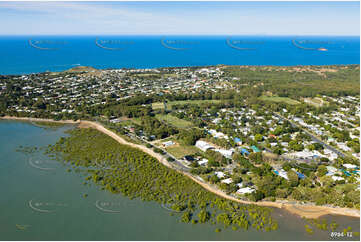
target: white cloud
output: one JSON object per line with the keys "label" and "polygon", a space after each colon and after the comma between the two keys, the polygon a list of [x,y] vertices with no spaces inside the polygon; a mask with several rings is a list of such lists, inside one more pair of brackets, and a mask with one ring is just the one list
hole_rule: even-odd
{"label": "white cloud", "polygon": [[224,8],[220,9],[214,8],[193,8],[189,6],[183,12],[169,7],[169,2],[167,7],[145,7],[141,5],[128,7],[132,4],[124,4],[104,2],[0,2],[0,22],[6,23],[1,31],[8,34],[188,34],[295,34],[343,34],[359,34],[359,19],[355,22],[355,16],[349,17],[345,14],[337,20],[331,16],[325,18],[314,11],[305,19],[301,13],[295,14],[291,11],[286,11],[274,13],[261,8]]}

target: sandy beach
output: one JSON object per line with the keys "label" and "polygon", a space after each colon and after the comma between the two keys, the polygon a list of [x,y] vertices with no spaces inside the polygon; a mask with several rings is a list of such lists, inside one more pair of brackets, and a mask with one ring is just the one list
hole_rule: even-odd
{"label": "sandy beach", "polygon": [[[266,202],[268,201],[257,202],[245,201],[237,199],[229,195],[215,187],[207,183],[201,181],[192,176],[190,173],[185,172],[177,171],[183,174],[199,184],[206,189],[211,192],[219,196],[239,203],[248,204],[252,204],[260,206],[275,207],[285,209],[291,213],[298,215],[302,217],[311,218],[317,218],[327,214],[349,216],[356,217],[360,217],[360,210],[347,208],[338,208],[322,206],[315,206],[296,204],[292,204],[286,201]],[[57,121],[48,119],[4,116],[6,117],[1,117],[1,119],[12,120],[17,120],[37,122],[52,122],[68,124],[78,124],[78,128],[93,128],[111,137],[121,144],[128,145],[132,147],[137,148],[150,155],[156,158],[160,162],[164,165],[170,168],[174,168],[163,156],[144,146],[128,142],[119,136],[115,133],[107,129],[100,124],[95,122],[82,120],[75,121],[71,120],[61,120]]]}
{"label": "sandy beach", "polygon": [[82,121],[79,120],[77,121],[69,120],[58,120],[60,121],[50,119],[36,118],[22,117],[4,116],[5,117],[0,117],[0,119],[9,120],[15,120],[35,122],[51,122],[56,123],[73,124],[78,124]]}

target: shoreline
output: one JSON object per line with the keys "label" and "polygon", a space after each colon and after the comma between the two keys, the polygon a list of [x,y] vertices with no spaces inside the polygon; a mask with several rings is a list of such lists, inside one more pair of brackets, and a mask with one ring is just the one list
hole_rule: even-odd
{"label": "shoreline", "polygon": [[68,124],[78,124],[78,128],[93,128],[109,136],[121,144],[130,146],[138,149],[152,156],[165,166],[178,172],[186,176],[203,187],[205,189],[223,198],[244,204],[251,204],[259,206],[274,207],[284,209],[293,214],[308,218],[318,218],[325,215],[340,215],[360,218],[360,210],[349,208],[337,208],[324,206],[310,205],[292,204],[286,201],[282,202],[274,202],[266,201],[260,202],[244,201],[233,197],[205,182],[203,182],[197,179],[189,173],[173,169],[172,165],[161,155],[142,145],[131,143],[125,140],[112,131],[109,130],[100,124],[92,121],[80,120],[75,121],[71,120],[63,120],[55,121],[57,120],[39,118],[19,117],[5,116],[0,118],[0,120],[12,120],[36,122],[50,122]]}
{"label": "shoreline", "polygon": [[152,70],[168,68],[169,69],[192,68],[202,68],[217,67],[222,68],[238,66],[239,67],[290,67],[288,68],[297,67],[312,67],[316,66],[321,67],[329,66],[333,67],[333,66],[337,67],[342,66],[350,66],[355,65],[360,66],[360,63],[344,63],[342,64],[300,64],[286,65],[266,64],[262,65],[248,64],[250,65],[244,64],[222,64],[198,65],[186,66],[188,65],[180,66],[172,66],[166,67],[162,66],[152,67],[130,67],[108,68],[96,68],[92,66],[86,66],[71,64],[68,65],[72,67],[59,71],[50,71],[24,72],[10,73],[1,74],[0,72],[0,76],[14,76],[27,75],[36,74],[53,73],[51,74],[57,73],[61,73],[66,72],[74,68],[79,67],[93,68],[97,71],[116,70],[133,70],[150,69]]}

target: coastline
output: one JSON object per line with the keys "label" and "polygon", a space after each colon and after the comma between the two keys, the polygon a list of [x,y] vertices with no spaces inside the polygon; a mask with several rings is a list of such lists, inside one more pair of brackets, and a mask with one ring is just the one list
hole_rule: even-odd
{"label": "coastline", "polygon": [[[348,208],[339,208],[323,206],[311,205],[292,204],[286,201],[282,202],[270,202],[266,201],[260,202],[244,201],[233,197],[205,182],[203,182],[197,179],[189,173],[177,170],[176,170],[196,182],[207,190],[221,197],[243,204],[251,204],[261,206],[274,207],[284,209],[293,214],[308,218],[318,218],[325,215],[340,215],[360,218],[360,210]],[[161,155],[142,145],[131,143],[125,140],[112,131],[109,130],[100,124],[92,121],[80,120],[75,121],[71,120],[63,120],[55,121],[57,120],[39,118],[19,117],[5,116],[0,118],[3,120],[14,120],[36,122],[49,122],[69,124],[77,124],[79,128],[93,128],[111,137],[121,144],[128,145],[134,148],[137,148],[157,159],[161,163],[167,167],[173,169],[172,165]]]}

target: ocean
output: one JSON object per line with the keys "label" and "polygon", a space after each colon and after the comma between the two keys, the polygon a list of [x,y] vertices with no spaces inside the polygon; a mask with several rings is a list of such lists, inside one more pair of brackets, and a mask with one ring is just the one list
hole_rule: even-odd
{"label": "ocean", "polygon": [[[0,211],[0,240],[282,240],[286,241],[297,240],[358,240],[359,237],[332,237],[329,231],[315,230],[313,235],[308,235],[304,228],[305,222],[298,216],[293,215],[284,210],[274,209],[272,216],[279,224],[278,230],[269,232],[258,231],[251,227],[246,231],[242,230],[234,231],[230,228],[222,229],[222,232],[216,233],[215,229],[223,226],[208,224],[187,224],[180,222],[182,215],[177,213],[171,216],[169,211],[154,202],[144,202],[137,199],[132,200],[120,194],[113,194],[92,184],[84,185],[84,174],[76,173],[74,169],[68,173],[69,166],[52,160],[41,152],[23,153],[16,151],[20,146],[27,147],[32,146],[43,147],[54,143],[61,137],[66,135],[65,131],[75,126],[69,125],[55,129],[43,128],[29,122],[0,120]],[[324,217],[329,221],[336,221],[340,226],[338,232],[350,225],[353,231],[359,231],[360,223],[359,219],[350,217],[329,215]],[[89,196],[84,198],[84,193]]]}
{"label": "ocean", "polygon": [[101,69],[112,68],[147,68],[201,66],[224,64],[229,65],[276,65],[280,66],[305,65],[360,64],[360,37],[314,36],[0,36],[0,74],[25,74],[49,71],[62,71],[77,66],[90,66]]}

